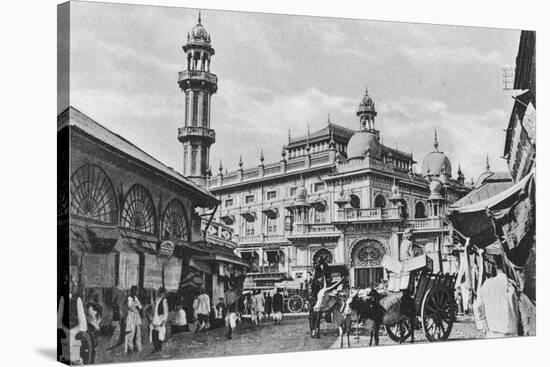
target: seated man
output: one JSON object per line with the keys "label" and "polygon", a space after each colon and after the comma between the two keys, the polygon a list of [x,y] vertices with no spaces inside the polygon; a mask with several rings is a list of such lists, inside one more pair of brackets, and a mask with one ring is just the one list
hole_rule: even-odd
{"label": "seated man", "polygon": [[189,325],[187,324],[187,320],[186,313],[181,304],[177,304],[176,307],[176,316],[172,324],[171,329],[171,333],[174,334],[189,331]]}

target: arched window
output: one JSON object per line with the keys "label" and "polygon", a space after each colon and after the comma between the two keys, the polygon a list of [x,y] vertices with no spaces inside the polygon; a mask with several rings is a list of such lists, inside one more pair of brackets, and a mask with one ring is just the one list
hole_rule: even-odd
{"label": "arched window", "polygon": [[415,204],[415,213],[414,218],[426,218],[426,210],[425,206],[422,201],[421,203],[420,201]]}
{"label": "arched window", "polygon": [[333,256],[331,252],[327,249],[324,248],[320,249],[314,253],[312,261],[313,261],[313,264],[317,264],[319,261],[321,257],[325,257],[327,263],[329,264],[333,262]]}
{"label": "arched window", "polygon": [[169,203],[164,212],[162,220],[162,240],[188,240],[189,233],[187,219],[184,206],[179,200],[175,199]]}
{"label": "arched window", "polygon": [[375,208],[386,208],[386,200],[384,196],[380,194],[376,195],[374,203]]}
{"label": "arched window", "polygon": [[139,185],[134,185],[128,192],[124,201],[122,210],[121,223],[122,226],[127,228],[149,233],[154,233],[156,226],[156,217],[154,205],[150,195],[149,194],[146,189]]}
{"label": "arched window", "polygon": [[85,164],[75,171],[70,180],[70,192],[71,196],[70,209],[71,214],[104,223],[113,224],[117,222],[117,216],[118,208],[115,191],[111,182],[103,170],[98,166],[91,164]]}
{"label": "arched window", "polygon": [[361,204],[360,203],[360,199],[357,195],[353,194],[351,194],[350,197],[350,202],[349,202],[351,207],[354,208],[359,209]]}

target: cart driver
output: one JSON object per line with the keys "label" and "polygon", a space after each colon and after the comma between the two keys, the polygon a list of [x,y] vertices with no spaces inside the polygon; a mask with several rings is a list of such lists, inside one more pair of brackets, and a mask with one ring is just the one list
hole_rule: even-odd
{"label": "cart driver", "polygon": [[400,245],[400,251],[399,253],[401,262],[413,257],[414,257],[413,244],[414,244],[412,236],[413,232],[412,228],[408,228],[404,231],[403,236],[403,238]]}

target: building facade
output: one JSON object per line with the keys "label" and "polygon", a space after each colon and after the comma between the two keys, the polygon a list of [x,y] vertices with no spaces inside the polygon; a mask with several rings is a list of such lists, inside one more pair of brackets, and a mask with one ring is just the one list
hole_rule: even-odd
{"label": "building facade", "polygon": [[518,182],[535,168],[536,148],[535,130],[536,120],[536,37],[534,31],[522,31],[516,61],[514,84],[513,89],[519,91],[519,95],[514,98],[515,102],[511,113],[506,135],[503,157],[507,160],[509,170],[514,182]]}
{"label": "building facade", "polygon": [[218,174],[208,177],[208,189],[222,202],[215,218],[233,229],[239,255],[252,266],[246,286],[270,288],[279,280],[291,279],[301,282],[307,281],[314,264],[322,255],[332,264],[348,267],[352,286],[364,287],[378,283],[386,277],[381,264],[384,254],[399,259],[399,246],[404,229],[413,227],[416,246],[415,251],[428,254],[433,260],[435,271],[453,271],[454,263],[448,261],[454,242],[451,224],[444,217],[447,206],[468,193],[472,187],[464,183],[464,177],[459,167],[457,177],[453,179],[450,159],[440,150],[436,134],[434,138],[434,150],[422,160],[422,173],[415,173],[412,166],[416,163],[411,154],[383,145],[375,123],[377,114],[373,100],[366,90],[357,111],[359,123],[356,131],[328,122],[325,128],[300,137],[291,138],[282,148],[280,161],[266,163],[262,153],[257,167],[245,168],[240,160],[237,170],[228,172],[220,165]]}
{"label": "building facade", "polygon": [[108,310],[125,299],[125,295],[133,285],[140,289],[143,303],[148,304],[158,287],[164,287],[170,294],[170,307],[174,306],[177,297],[192,315],[192,301],[199,288],[205,288],[210,295],[218,296],[223,293],[231,280],[243,281],[247,266],[234,253],[235,245],[227,228],[204,220],[195,212],[202,208],[214,208],[219,201],[207,191],[160,162],[120,136],[115,134],[74,108],[70,107],[58,116],[58,139],[63,147],[60,151],[58,205],[59,268],[69,270],[69,274],[62,274],[81,286],[86,300],[96,294]]}

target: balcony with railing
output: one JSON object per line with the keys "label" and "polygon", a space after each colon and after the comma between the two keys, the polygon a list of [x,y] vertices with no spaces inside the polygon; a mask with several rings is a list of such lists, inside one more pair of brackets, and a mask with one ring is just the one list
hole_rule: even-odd
{"label": "balcony with railing", "polygon": [[203,219],[201,222],[201,228],[203,232],[206,230],[206,239],[216,242],[222,242],[232,244],[235,246],[235,240],[232,228],[225,225],[221,223],[215,222],[210,222],[210,226],[209,224],[207,228],[208,221]]}
{"label": "balcony with railing", "polygon": [[348,208],[338,210],[337,215],[337,220],[334,222],[345,222],[378,221],[389,221],[387,220],[397,221],[402,220],[399,208],[372,208],[364,209]]}
{"label": "balcony with railing", "polygon": [[206,81],[213,84],[217,84],[217,77],[216,75],[206,71],[202,70],[186,70],[184,71],[180,71],[178,77],[179,75],[179,82],[185,81],[188,80],[195,80]]}
{"label": "balcony with railing", "polygon": [[339,237],[341,232],[337,229],[334,225],[325,223],[296,223],[293,227],[291,232],[288,237],[289,239],[306,238],[329,237]]}
{"label": "balcony with railing", "polygon": [[422,218],[410,219],[404,222],[404,228],[411,228],[415,231],[445,231],[450,229],[449,223],[445,219],[441,217],[432,217],[428,218]]}
{"label": "balcony with railing", "polygon": [[185,126],[178,129],[178,140],[182,141],[191,137],[205,138],[211,141],[214,144],[216,135],[214,130],[200,126]]}
{"label": "balcony with railing", "polygon": [[254,235],[239,235],[235,234],[233,237],[234,241],[240,244],[253,244],[274,243],[287,242],[286,237],[283,235],[264,234]]}

